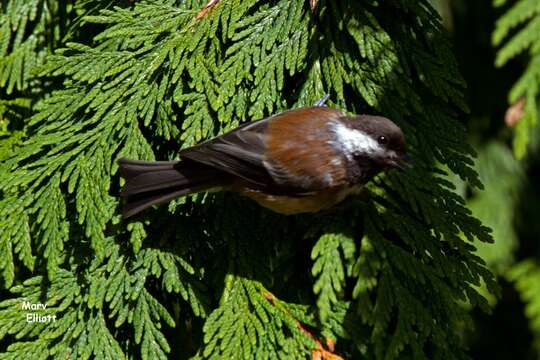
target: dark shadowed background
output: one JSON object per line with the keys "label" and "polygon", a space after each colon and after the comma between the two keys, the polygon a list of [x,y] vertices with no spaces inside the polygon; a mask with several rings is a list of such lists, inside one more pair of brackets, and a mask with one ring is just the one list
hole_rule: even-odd
{"label": "dark shadowed background", "polygon": [[[540,302],[539,283],[536,269],[540,247],[540,175],[539,148],[536,144],[538,137],[538,128],[530,132],[530,142],[525,155],[518,161],[512,152],[513,130],[505,122],[505,114],[510,106],[508,98],[509,91],[524,72],[530,61],[530,55],[525,50],[502,67],[495,66],[497,53],[501,46],[495,46],[492,40],[496,21],[518,3],[513,1],[497,8],[491,0],[439,0],[433,2],[443,17],[445,25],[451,34],[462,73],[468,85],[466,94],[471,111],[467,123],[471,140],[479,154],[476,167],[486,187],[483,193],[472,193],[461,187],[462,192],[467,195],[469,207],[488,225],[494,229],[495,244],[487,247],[480,246],[479,252],[498,275],[502,289],[502,298],[495,302],[492,315],[475,313],[476,332],[464,335],[474,359],[539,359],[540,329],[538,322],[538,310],[533,310]],[[510,35],[514,35],[524,27],[517,26]]]}

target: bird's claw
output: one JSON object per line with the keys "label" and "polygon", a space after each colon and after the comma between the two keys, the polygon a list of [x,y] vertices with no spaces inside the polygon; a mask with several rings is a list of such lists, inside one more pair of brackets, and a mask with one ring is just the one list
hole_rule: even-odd
{"label": "bird's claw", "polygon": [[314,106],[321,107],[321,106],[325,106],[326,101],[330,98],[330,95],[328,94],[326,94],[314,104]]}

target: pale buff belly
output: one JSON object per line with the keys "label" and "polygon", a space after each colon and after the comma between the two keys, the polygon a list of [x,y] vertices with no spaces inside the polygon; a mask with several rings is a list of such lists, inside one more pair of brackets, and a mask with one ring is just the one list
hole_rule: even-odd
{"label": "pale buff belly", "polygon": [[342,201],[348,196],[352,194],[358,194],[361,190],[361,186],[354,186],[345,188],[331,189],[317,192],[316,194],[299,197],[293,197],[278,195],[271,195],[265,194],[257,190],[243,188],[239,192],[243,195],[248,197],[254,200],[262,206],[281,214],[290,215],[302,213],[317,212],[329,208]]}

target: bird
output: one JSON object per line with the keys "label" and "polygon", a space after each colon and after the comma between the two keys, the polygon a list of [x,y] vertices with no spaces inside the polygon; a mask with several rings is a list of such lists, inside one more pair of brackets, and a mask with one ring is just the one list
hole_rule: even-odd
{"label": "bird", "polygon": [[407,168],[405,136],[399,126],[386,117],[371,115],[347,115],[340,110],[320,105],[321,101],[315,106],[288,110],[257,121],[246,123],[222,135],[188,148],[178,151],[179,160],[169,161],[143,161],[123,158],[119,160],[119,174],[126,181],[119,195],[125,199],[122,216],[128,218],[154,205],[165,203],[179,197],[201,192],[232,191],[255,200],[258,204],[275,212],[286,215],[305,213],[315,213],[332,207],[351,195],[359,193],[367,182],[381,172]]}

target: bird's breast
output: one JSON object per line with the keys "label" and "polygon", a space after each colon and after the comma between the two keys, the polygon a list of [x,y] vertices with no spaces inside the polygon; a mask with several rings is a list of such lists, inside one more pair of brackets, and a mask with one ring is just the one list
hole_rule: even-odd
{"label": "bird's breast", "polygon": [[302,196],[292,196],[268,194],[261,191],[248,188],[243,188],[236,191],[254,200],[262,206],[267,208],[275,212],[286,215],[290,215],[302,213],[312,213],[327,209],[337,204],[350,195],[360,193],[362,185],[354,185],[356,186],[333,188],[315,192],[313,194]]}

